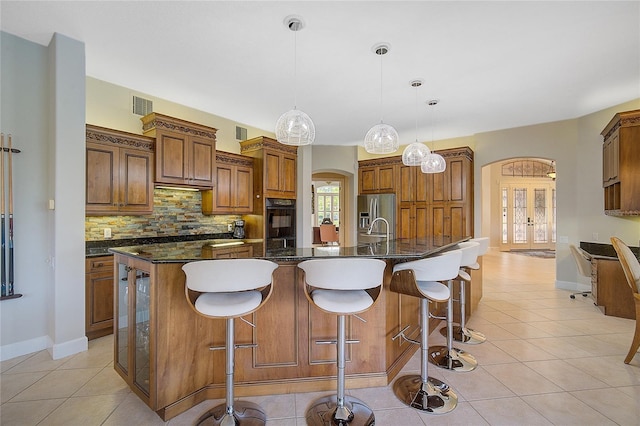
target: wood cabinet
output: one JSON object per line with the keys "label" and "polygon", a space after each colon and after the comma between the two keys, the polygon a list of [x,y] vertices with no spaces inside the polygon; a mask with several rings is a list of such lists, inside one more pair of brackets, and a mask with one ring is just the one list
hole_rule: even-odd
{"label": "wood cabinet", "polygon": [[640,190],[640,146],[640,110],[617,113],[601,133],[604,138],[603,147],[603,169],[604,209],[606,214],[616,216],[640,215],[640,199],[637,195]]}
{"label": "wood cabinet", "polygon": [[151,113],[141,119],[143,123],[143,133],[148,136],[155,137],[156,146],[155,157],[155,184],[181,186],[209,189],[215,187],[215,146],[217,129],[156,113]]}
{"label": "wood cabinet", "polygon": [[216,187],[211,190],[202,191],[202,210],[203,214],[241,214],[253,212],[253,159],[249,157],[217,151],[216,156]]}
{"label": "wood cabinet", "polygon": [[153,213],[153,184],[154,140],[151,138],[91,125],[86,125],[86,215],[141,215]]}
{"label": "wood cabinet", "polygon": [[113,256],[103,256],[87,258],[85,268],[86,273],[85,282],[85,334],[89,340],[108,335],[113,333],[114,296],[114,281],[113,276],[114,266]]}
{"label": "wood cabinet", "polygon": [[275,198],[296,199],[297,193],[297,147],[280,144],[276,140],[265,137],[259,137],[240,142],[242,155],[254,158],[254,196],[259,194],[264,198]]}
{"label": "wood cabinet", "polygon": [[398,164],[397,157],[385,157],[377,159],[365,160],[359,162],[358,176],[359,194],[365,194],[390,193],[394,193],[398,185],[397,182]]}
{"label": "wood cabinet", "polygon": [[[359,183],[360,193],[392,192],[396,194],[397,208],[396,235],[400,238],[433,237],[439,244],[445,244],[451,241],[454,236],[473,236],[473,151],[467,147],[436,151],[446,160],[446,169],[444,173],[428,174],[422,173],[419,167],[403,166],[401,156],[397,156],[359,161]],[[384,185],[380,187],[381,175],[387,176]]]}
{"label": "wood cabinet", "polygon": [[616,258],[604,258],[592,257],[591,264],[592,275],[591,279],[592,289],[592,297],[596,306],[606,315],[631,319],[635,319],[635,304],[632,291],[626,280],[620,261]]}

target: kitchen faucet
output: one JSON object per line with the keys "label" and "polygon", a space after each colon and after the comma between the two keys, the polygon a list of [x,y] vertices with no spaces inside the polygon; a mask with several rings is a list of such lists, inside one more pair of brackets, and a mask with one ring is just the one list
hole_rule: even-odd
{"label": "kitchen faucet", "polygon": [[367,235],[371,235],[374,224],[379,220],[383,221],[386,225],[386,237],[387,243],[389,240],[389,223],[385,218],[381,217],[376,217],[371,223],[367,231]]}

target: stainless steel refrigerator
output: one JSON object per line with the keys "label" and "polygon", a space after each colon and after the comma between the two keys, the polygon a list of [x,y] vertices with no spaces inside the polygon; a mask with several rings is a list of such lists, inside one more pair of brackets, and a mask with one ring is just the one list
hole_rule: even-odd
{"label": "stainless steel refrigerator", "polygon": [[389,224],[389,240],[395,239],[396,213],[396,198],[395,194],[377,194],[375,195],[359,195],[357,201],[358,223],[358,243],[377,242],[386,239],[386,224],[381,220],[377,221],[373,226],[371,235],[367,235],[367,231],[371,223],[377,218],[381,217],[387,220]]}

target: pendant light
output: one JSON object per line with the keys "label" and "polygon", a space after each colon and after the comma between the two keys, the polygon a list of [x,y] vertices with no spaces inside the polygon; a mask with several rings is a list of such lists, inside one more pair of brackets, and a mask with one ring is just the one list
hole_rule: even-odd
{"label": "pendant light", "polygon": [[[396,152],[399,146],[399,138],[396,129],[390,125],[383,123],[382,116],[380,122],[381,123],[372,127],[367,133],[364,140],[364,145],[366,152],[374,154],[386,154]],[[390,46],[385,43],[374,45],[373,52],[381,57],[381,62],[380,68],[381,72],[380,107],[382,115],[382,56],[386,54],[390,50]]]}
{"label": "pendant light", "polygon": [[286,145],[299,146],[308,145],[314,142],[315,136],[315,125],[309,116],[304,112],[297,109],[296,100],[297,67],[296,46],[296,33],[304,28],[304,23],[301,17],[297,16],[289,16],[285,18],[284,23],[288,29],[294,32],[294,105],[293,109],[282,114],[276,123],[275,132],[277,141]]}
{"label": "pendant light", "polygon": [[418,120],[417,105],[418,107],[418,88],[423,84],[422,80],[413,80],[409,84],[415,88],[415,125],[416,137],[415,142],[407,146],[403,152],[402,157],[403,164],[407,166],[421,166],[422,162],[432,153],[427,146],[422,143],[419,143],[417,138]]}
{"label": "pendant light", "polygon": [[[421,165],[421,171],[424,173],[440,173],[446,171],[446,161],[441,155],[434,152],[431,152],[426,158]],[[435,108],[432,113],[432,123],[431,127],[432,135],[431,139],[433,144],[434,121],[433,116],[435,113]],[[431,100],[426,103],[430,106],[434,107],[438,104],[439,100]]]}

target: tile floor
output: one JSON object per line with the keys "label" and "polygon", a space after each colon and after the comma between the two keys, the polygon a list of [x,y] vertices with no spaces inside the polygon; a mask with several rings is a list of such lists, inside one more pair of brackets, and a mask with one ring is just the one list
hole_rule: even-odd
{"label": "tile floor", "polygon": [[[622,363],[632,339],[634,321],[605,316],[594,307],[589,297],[570,300],[568,291],[554,289],[555,261],[491,251],[484,256],[484,297],[468,325],[486,334],[488,341],[479,345],[456,345],[473,354],[479,362],[479,368],[469,373],[452,372],[430,366],[430,375],[447,382],[459,396],[459,404],[455,410],[445,415],[428,415],[402,405],[388,387],[348,390],[374,408],[377,426],[455,424],[480,425],[640,425],[640,353],[629,366]],[[112,367],[112,337],[90,341],[89,351],[55,361],[44,351],[1,362],[0,425],[62,425],[66,426],[191,425],[199,415],[220,401],[206,401],[165,423],[129,391]],[[308,404],[324,392],[279,395],[251,398],[266,410],[271,426],[300,426],[305,424],[304,413]],[[419,372],[419,359],[415,355],[402,372]],[[436,331],[430,336],[430,344],[443,344],[444,338]]]}

